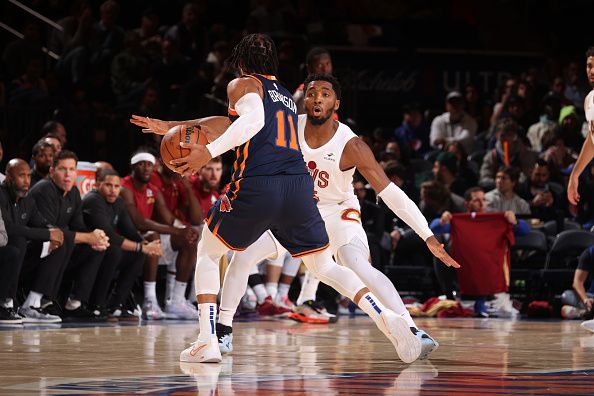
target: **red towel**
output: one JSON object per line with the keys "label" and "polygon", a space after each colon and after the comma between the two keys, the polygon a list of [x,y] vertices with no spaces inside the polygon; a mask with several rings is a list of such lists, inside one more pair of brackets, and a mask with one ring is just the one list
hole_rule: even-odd
{"label": "red towel", "polygon": [[495,213],[473,213],[453,214],[451,222],[451,251],[453,258],[457,260],[461,266],[457,271],[461,293],[465,295],[482,296],[508,291],[510,264],[510,248],[515,242],[512,226],[504,217],[503,211]]}

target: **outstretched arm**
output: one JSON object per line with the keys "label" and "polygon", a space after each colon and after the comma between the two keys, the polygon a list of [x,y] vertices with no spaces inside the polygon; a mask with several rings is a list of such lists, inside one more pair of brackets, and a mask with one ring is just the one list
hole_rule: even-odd
{"label": "outstretched arm", "polygon": [[168,130],[177,125],[183,124],[186,125],[199,125],[202,127],[202,131],[206,133],[208,141],[211,142],[215,140],[226,131],[226,130],[231,124],[229,118],[224,116],[211,116],[198,119],[179,121],[165,121],[144,116],[132,115],[130,121],[134,125],[141,127],[144,133],[152,133],[160,135],[167,134]]}
{"label": "outstretched arm", "polygon": [[373,154],[367,144],[358,138],[353,138],[346,144],[340,163],[341,169],[347,169],[356,166],[359,171],[378,193],[378,195],[395,214],[409,225],[426,243],[432,254],[441,260],[448,266],[459,268],[459,264],[446,252],[443,246],[435,237],[429,228],[426,220],[415,203],[399,188],[390,181],[381,167],[374,158]]}

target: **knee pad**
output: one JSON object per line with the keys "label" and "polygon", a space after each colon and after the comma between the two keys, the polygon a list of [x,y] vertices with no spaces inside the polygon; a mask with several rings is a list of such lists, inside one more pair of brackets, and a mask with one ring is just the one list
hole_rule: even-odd
{"label": "knee pad", "polygon": [[320,253],[304,257],[303,256],[303,261],[306,265],[309,270],[318,278],[323,277],[327,277],[328,272],[332,270],[332,266],[337,265],[332,258],[329,250],[328,249]]}
{"label": "knee pad", "polygon": [[339,264],[351,268],[356,265],[371,265],[369,253],[369,249],[367,247],[364,242],[355,237],[349,243],[338,248],[337,253],[337,259]]}

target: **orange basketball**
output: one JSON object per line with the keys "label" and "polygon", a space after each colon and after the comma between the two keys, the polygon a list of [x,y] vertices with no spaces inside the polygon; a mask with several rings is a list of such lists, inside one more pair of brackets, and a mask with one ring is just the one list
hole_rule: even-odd
{"label": "orange basketball", "polygon": [[174,167],[169,164],[171,160],[185,157],[190,154],[190,150],[180,146],[180,142],[190,144],[194,144],[197,142],[204,145],[208,144],[206,136],[201,130],[200,125],[176,125],[169,130],[163,137],[160,148],[160,152],[163,164],[173,170]]}

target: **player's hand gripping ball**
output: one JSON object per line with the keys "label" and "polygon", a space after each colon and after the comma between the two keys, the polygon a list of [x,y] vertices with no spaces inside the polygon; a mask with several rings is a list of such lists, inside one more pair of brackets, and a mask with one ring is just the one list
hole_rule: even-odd
{"label": "player's hand gripping ball", "polygon": [[204,145],[208,144],[208,141],[205,133],[204,133],[199,125],[182,125],[173,126],[163,137],[160,148],[160,152],[163,164],[170,169],[175,171],[174,166],[170,165],[170,161],[188,156],[191,150],[180,146],[180,143],[193,144],[198,143]]}

